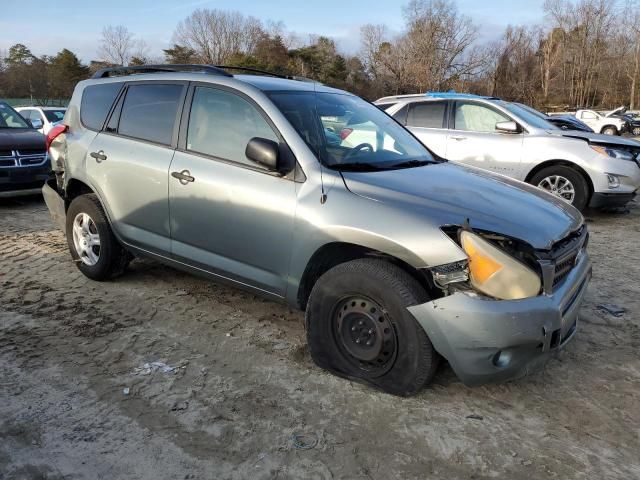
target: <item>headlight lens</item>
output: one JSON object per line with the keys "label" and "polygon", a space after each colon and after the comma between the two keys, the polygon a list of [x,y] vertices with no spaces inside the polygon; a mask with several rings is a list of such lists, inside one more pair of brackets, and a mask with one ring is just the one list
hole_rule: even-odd
{"label": "headlight lens", "polygon": [[460,236],[461,244],[469,259],[469,270],[471,285],[480,292],[499,299],[508,300],[521,299],[536,296],[540,292],[541,282],[539,275],[530,268],[474,233],[464,230]]}
{"label": "headlight lens", "polygon": [[634,154],[626,150],[596,145],[589,145],[592,149],[602,155],[617,159],[623,160],[634,161]]}

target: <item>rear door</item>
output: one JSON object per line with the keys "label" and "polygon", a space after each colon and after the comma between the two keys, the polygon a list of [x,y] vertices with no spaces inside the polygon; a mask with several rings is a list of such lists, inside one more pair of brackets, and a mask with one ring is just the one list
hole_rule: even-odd
{"label": "rear door", "polygon": [[126,84],[114,107],[104,128],[93,140],[87,158],[87,170],[109,211],[113,227],[124,240],[133,245],[156,253],[170,254],[170,238],[168,192],[168,172],[177,140],[177,125],[187,88],[186,82],[131,82]]}
{"label": "rear door", "polygon": [[262,110],[249,98],[234,90],[208,84],[197,84],[192,87],[186,103],[182,121],[179,146],[170,168],[169,188],[172,240],[172,253],[174,258],[220,276],[283,297],[286,289],[296,203],[296,185],[292,178],[282,177],[253,162],[246,157],[245,152],[249,140],[255,137],[264,138],[280,143],[282,151],[289,151],[283,140]]}
{"label": "rear door", "polygon": [[513,177],[518,177],[520,169],[524,133],[503,133],[496,130],[496,123],[514,121],[509,116],[488,104],[471,101],[455,101],[452,114],[453,127],[448,134],[446,159],[485,169]]}
{"label": "rear door", "polygon": [[441,101],[428,101],[409,103],[406,115],[406,126],[422,143],[435,153],[441,157],[446,158],[448,127],[447,123],[448,101],[445,100]]}

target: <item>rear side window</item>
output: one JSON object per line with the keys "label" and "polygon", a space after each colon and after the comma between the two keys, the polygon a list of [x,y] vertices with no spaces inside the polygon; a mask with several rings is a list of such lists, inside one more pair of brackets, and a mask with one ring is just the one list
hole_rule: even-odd
{"label": "rear side window", "polygon": [[107,115],[122,85],[121,83],[109,83],[105,84],[93,85],[85,87],[82,97],[80,112],[82,124],[87,128],[98,131],[101,130]]}
{"label": "rear side window", "polygon": [[187,137],[187,149],[196,152],[256,167],[260,167],[246,157],[245,152],[248,142],[255,137],[268,139],[279,143],[279,139],[260,112],[250,103],[238,95],[217,89],[205,87],[197,87],[194,94],[189,121]]}
{"label": "rear side window", "polygon": [[433,128],[443,128],[446,109],[446,102],[424,102],[411,105],[407,119],[407,125],[412,127]]}
{"label": "rear side window", "polygon": [[122,108],[118,129],[118,133],[122,135],[165,145],[170,145],[172,141],[175,122],[177,113],[180,103],[183,89],[183,85],[159,84],[129,85]]}

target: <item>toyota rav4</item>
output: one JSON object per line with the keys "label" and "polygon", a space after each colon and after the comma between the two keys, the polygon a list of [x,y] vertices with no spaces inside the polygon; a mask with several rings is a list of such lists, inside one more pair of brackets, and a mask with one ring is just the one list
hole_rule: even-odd
{"label": "toyota rav4", "polygon": [[[42,190],[50,211],[65,231],[71,255],[81,272],[92,280],[108,280],[122,273],[133,255],[146,256],[184,270],[236,285],[303,310],[311,357],[320,367],[398,395],[414,394],[431,381],[440,359],[444,356],[463,383],[472,384],[516,378],[541,365],[575,336],[579,310],[592,272],[586,249],[588,236],[581,214],[567,203],[532,186],[475,168],[451,164],[435,155],[388,115],[352,94],[310,82],[256,75],[232,75],[220,67],[164,65],[108,69],[77,85],[63,123],[52,130],[47,139],[55,175]],[[347,146],[333,130],[336,120],[347,116],[375,133],[369,142]]]}

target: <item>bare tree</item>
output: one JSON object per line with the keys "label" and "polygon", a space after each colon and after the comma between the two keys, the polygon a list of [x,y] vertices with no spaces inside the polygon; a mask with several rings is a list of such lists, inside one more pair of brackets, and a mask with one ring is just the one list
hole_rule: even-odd
{"label": "bare tree", "polygon": [[207,9],[197,9],[188,17],[179,23],[174,34],[175,43],[185,46],[195,51],[201,62],[215,64],[223,64],[235,54],[240,53],[251,54],[264,33],[261,22],[253,17],[245,17],[241,13]]}
{"label": "bare tree", "polygon": [[127,65],[132,57],[132,52],[135,46],[134,35],[124,26],[120,25],[118,26],[107,26],[103,28],[101,41],[98,53],[103,61],[118,65]]}

